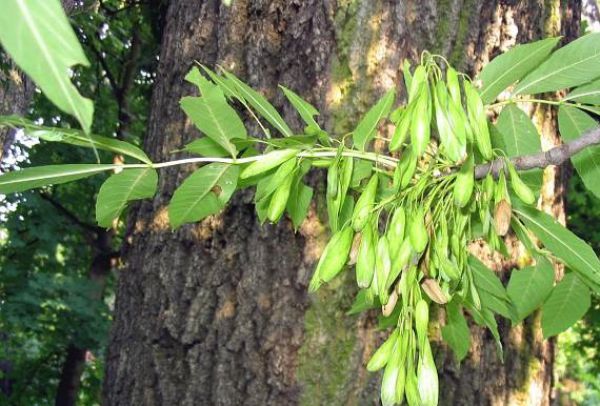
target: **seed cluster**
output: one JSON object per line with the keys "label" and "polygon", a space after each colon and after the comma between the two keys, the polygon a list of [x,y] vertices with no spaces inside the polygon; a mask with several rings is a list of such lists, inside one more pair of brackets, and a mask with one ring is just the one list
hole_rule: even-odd
{"label": "seed cluster", "polygon": [[[390,151],[400,151],[401,157],[392,178],[375,172],[366,183],[353,209],[344,215],[344,201],[353,167],[353,158],[341,156],[329,166],[327,180],[328,213],[336,218],[332,228],[339,227],[324,250],[309,286],[311,292],[334,278],[346,265],[351,257],[355,256],[356,282],[363,293],[362,297],[369,306],[380,306],[384,317],[397,317],[396,328],[369,361],[367,368],[372,372],[385,367],[380,395],[384,405],[400,404],[405,397],[409,405],[436,405],[438,396],[438,378],[427,333],[429,318],[429,303],[446,304],[457,296],[459,301],[471,303],[475,309],[481,309],[481,302],[471,269],[468,265],[467,243],[478,238],[484,238],[493,249],[502,249],[502,237],[508,232],[511,222],[511,200],[507,184],[511,185],[515,195],[525,203],[534,204],[535,196],[510,163],[506,161],[507,173],[501,172],[496,180],[490,173],[484,179],[474,179],[475,164],[497,158],[497,152],[493,150],[482,101],[468,79],[462,78],[450,67],[446,68],[445,79],[439,66],[431,59],[417,67],[410,79],[408,104],[391,114],[397,128],[390,143]],[[353,244],[357,254],[352,256]]]}

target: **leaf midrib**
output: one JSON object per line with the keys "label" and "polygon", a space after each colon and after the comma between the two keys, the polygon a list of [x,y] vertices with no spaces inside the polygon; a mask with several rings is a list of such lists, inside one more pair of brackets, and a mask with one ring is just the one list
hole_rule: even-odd
{"label": "leaf midrib", "polygon": [[61,80],[61,76],[51,56],[48,52],[46,44],[37,28],[29,11],[23,0],[17,0],[17,4],[23,15],[25,21],[36,41],[40,50],[41,50],[44,57],[50,67],[52,74],[59,85],[63,93],[66,97],[69,105],[71,109],[76,116],[79,122],[84,123],[85,121],[81,115],[81,113],[75,105],[70,93],[65,86],[64,80]]}
{"label": "leaf midrib", "polygon": [[[383,116],[383,113],[386,109],[387,103],[388,105],[388,100],[391,96],[391,90],[377,103],[381,103],[376,111],[375,109],[376,115],[376,119],[373,124],[369,126],[368,131],[366,131],[363,141],[360,146],[362,149],[368,141],[369,136],[377,127],[377,125]],[[357,126],[357,130],[362,123],[362,122]],[[368,115],[368,112],[365,118],[366,119]]]}
{"label": "leaf midrib", "polygon": [[202,97],[202,101],[212,121],[215,125],[221,137],[220,144],[227,149],[230,154],[234,157],[236,152],[235,148],[227,137],[226,132],[222,126],[220,121],[217,117],[212,107],[211,103],[210,103]]}
{"label": "leaf midrib", "polygon": [[[573,118],[572,114],[569,110],[571,109],[563,109],[574,127],[580,136],[586,129],[579,126],[579,123]],[[583,153],[589,158],[590,158],[595,168],[600,172],[600,164],[597,160],[600,158],[597,155],[588,150],[584,150]],[[577,160],[576,156],[572,157]],[[583,177],[582,173],[579,175]]]}
{"label": "leaf midrib", "polygon": [[523,94],[524,90],[533,86],[541,81],[545,80],[550,77],[555,76],[561,73],[566,70],[574,67],[589,60],[600,57],[600,47],[598,52],[590,56],[580,60],[570,65],[557,69],[546,75],[541,77],[535,81],[531,82],[524,87],[520,89],[516,89],[515,94]]}
{"label": "leaf midrib", "polygon": [[[565,247],[566,247],[569,252],[571,252],[588,266],[588,268],[593,270],[595,269],[593,265],[589,263],[587,259],[581,256],[567,244],[565,244],[559,239],[555,237],[556,242],[557,241]],[[523,212],[515,208],[515,210],[518,214],[527,218],[534,223],[539,227],[550,235],[556,236],[551,232],[545,227],[530,216]],[[592,271],[591,275],[595,275]]]}
{"label": "leaf midrib", "polygon": [[[481,94],[481,98],[485,100],[485,95],[493,86],[510,73],[515,70],[522,64],[526,62],[538,53],[547,49],[547,47],[542,47],[533,53],[528,57],[516,63],[513,67],[513,68],[506,71],[502,74],[494,81],[491,82],[484,90]],[[554,44],[551,46],[553,47],[556,45]]]}
{"label": "leaf midrib", "polygon": [[[98,166],[95,164],[89,164],[95,167],[86,168],[81,170],[76,170],[65,172],[56,173],[47,175],[40,175],[33,177],[17,177],[11,181],[12,180],[7,181],[3,180],[1,175],[0,178],[0,185],[9,185],[22,183],[45,179],[51,179],[75,175],[97,172],[100,172],[120,167],[120,165],[106,164],[107,165]],[[21,171],[17,171],[13,172],[8,172],[16,174]],[[34,168],[44,168],[44,166],[39,167],[31,167]],[[62,166],[60,165],[50,165],[50,167],[55,166]],[[22,170],[30,169],[26,168]]]}
{"label": "leaf midrib", "polygon": [[259,100],[256,99],[254,95],[245,88],[243,83],[236,78],[234,81],[234,83],[238,89],[245,95],[243,96],[250,98],[255,104],[255,108],[256,108],[262,111],[262,114],[267,116],[267,120],[277,128],[283,134],[288,137],[292,135],[291,130],[286,128],[280,123],[281,119],[273,115],[269,108],[262,105]]}
{"label": "leaf midrib", "polygon": [[227,170],[229,169],[230,165],[224,165],[222,170],[219,171],[217,176],[215,176],[213,181],[210,183],[210,187],[206,188],[206,191],[200,195],[197,199],[193,200],[193,204],[189,205],[187,210],[184,210],[184,215],[180,219],[186,219],[189,214],[192,210],[192,208],[195,208],[199,203],[202,200],[209,194],[214,186],[218,184],[218,182]]}

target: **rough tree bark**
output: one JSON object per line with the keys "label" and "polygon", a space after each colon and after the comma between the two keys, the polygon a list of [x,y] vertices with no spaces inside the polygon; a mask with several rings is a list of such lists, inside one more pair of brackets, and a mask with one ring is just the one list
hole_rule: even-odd
{"label": "rough tree bark", "polygon": [[[114,325],[108,355],[104,394],[107,405],[197,405],[378,404],[378,376],[365,371],[364,366],[381,336],[376,330],[371,316],[347,317],[344,313],[352,299],[351,272],[311,298],[306,293],[307,282],[326,238],[324,206],[318,198],[300,232],[295,235],[288,222],[260,227],[254,214],[250,192],[241,192],[222,214],[172,232],[168,225],[166,206],[174,190],[192,169],[162,171],[159,195],[152,201],[136,206],[130,218],[124,253],[126,267],[120,271]],[[401,62],[406,58],[416,60],[424,48],[447,56],[456,67],[474,73],[496,53],[514,44],[561,32],[568,39],[577,34],[580,5],[574,1],[476,1],[472,0],[434,1],[257,1],[235,0],[229,9],[219,1],[181,0],[169,6],[145,149],[157,160],[174,158],[172,152],[198,136],[177,105],[180,98],[195,91],[183,78],[195,61],[229,68],[272,100],[297,129],[301,128],[292,110],[275,90],[279,82],[298,92],[321,109],[320,122],[337,135],[351,131],[359,116],[390,86],[402,87]],[[500,325],[507,359],[503,365],[497,358],[494,345],[486,331],[474,329],[473,348],[459,370],[444,346],[435,351],[441,375],[441,404],[464,405],[549,405],[552,379],[553,344],[542,342],[536,317],[511,332],[507,324]],[[554,172],[545,177],[555,213],[562,212],[560,178]],[[551,144],[555,136],[550,120],[544,126]],[[551,112],[541,111],[535,117],[551,117]]]}

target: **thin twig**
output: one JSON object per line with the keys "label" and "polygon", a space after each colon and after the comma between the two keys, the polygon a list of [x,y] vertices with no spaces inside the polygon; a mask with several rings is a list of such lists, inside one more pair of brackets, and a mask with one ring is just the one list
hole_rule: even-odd
{"label": "thin twig", "polygon": [[[578,138],[548,150],[533,154],[520,156],[509,159],[514,165],[517,170],[522,171],[538,168],[542,169],[550,165],[559,165],[563,163],[571,157],[584,149],[600,144],[600,126],[585,133]],[[503,169],[505,165],[504,159],[499,158],[491,162],[479,165],[475,167],[475,178],[480,179],[491,173],[495,176],[499,175],[499,171]]]}
{"label": "thin twig", "polygon": [[102,230],[101,228],[92,224],[87,223],[83,221],[76,215],[71,211],[65,207],[63,205],[48,194],[44,192],[40,192],[40,197],[45,200],[53,206],[63,215],[70,221],[81,228],[85,231],[93,233],[97,233]]}

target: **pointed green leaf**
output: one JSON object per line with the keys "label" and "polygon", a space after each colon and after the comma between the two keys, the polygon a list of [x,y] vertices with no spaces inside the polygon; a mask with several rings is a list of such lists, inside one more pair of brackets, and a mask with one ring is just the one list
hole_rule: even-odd
{"label": "pointed green leaf", "polygon": [[172,227],[176,228],[185,223],[199,221],[208,216],[219,212],[229,200],[236,188],[239,172],[239,166],[219,163],[212,163],[198,169],[187,178],[175,192],[168,208],[169,217]]}
{"label": "pointed green leaf", "polygon": [[284,148],[288,148],[305,149],[314,147],[317,137],[310,135],[295,135],[290,137],[282,138],[273,138],[268,140],[262,141],[266,144],[274,147],[279,149]]}
{"label": "pointed green leaf", "polygon": [[453,301],[446,306],[447,318],[446,325],[441,328],[442,336],[444,340],[453,350],[458,361],[462,361],[467,355],[470,347],[470,331],[467,323],[460,306]]}
{"label": "pointed green leaf", "polygon": [[[193,141],[190,143],[186,144],[183,150],[204,157],[226,157],[230,155],[225,149],[209,137],[203,137]],[[255,143],[255,139],[249,138],[247,139],[232,139],[231,142],[238,151],[242,150]]]}
{"label": "pointed green leaf", "polygon": [[225,76],[234,84],[238,91],[246,101],[263,117],[283,135],[287,137],[294,135],[292,131],[274,107],[268,102],[264,96],[246,84],[229,72],[224,72]]}
{"label": "pointed green leaf", "polygon": [[562,279],[552,291],[550,295],[544,303],[542,309],[542,329],[544,338],[548,338],[563,332],[584,316],[590,306],[591,300],[591,295],[589,289],[580,279],[575,273],[568,273]]}
{"label": "pointed green leaf", "polygon": [[505,318],[510,320],[514,323],[517,323],[518,314],[516,309],[510,300],[504,300],[497,297],[490,293],[485,290],[480,290],[479,293],[480,299],[483,307],[491,311],[500,315]]}
{"label": "pointed green leaf", "polygon": [[495,100],[497,96],[509,86],[521,79],[529,72],[538,66],[542,61],[546,59],[558,42],[560,38],[548,38],[543,40],[526,44],[518,45],[506,52],[501,54],[485,65],[477,79],[481,82],[480,96],[484,103],[490,103]]}
{"label": "pointed green leaf", "polygon": [[47,185],[64,183],[91,176],[106,171],[122,167],[121,166],[109,164],[69,164],[65,165],[54,165],[34,167],[27,168],[6,173],[0,176],[0,194],[6,194],[23,191]]}
{"label": "pointed green leaf", "polygon": [[190,143],[186,144],[183,150],[200,156],[207,157],[225,157],[229,156],[229,152],[211,138],[207,137],[203,137],[193,141]]}
{"label": "pointed green leaf", "polygon": [[86,134],[79,130],[53,127],[39,126],[24,118],[16,116],[0,116],[0,127],[5,126],[16,128],[21,128],[27,136],[39,138],[51,142],[57,142],[84,147],[104,150],[131,157],[148,164],[152,163],[146,154],[138,147],[132,144],[113,138],[90,134]]}
{"label": "pointed green leaf", "polygon": [[537,68],[526,76],[516,87],[514,94],[533,94],[550,91],[555,91],[580,85],[594,79],[600,75],[598,67],[600,63],[600,33],[593,33],[584,36],[559,49]]}
{"label": "pointed green leaf", "polygon": [[0,43],[22,70],[26,72],[49,99],[61,110],[74,116],[79,122],[86,134],[90,132],[93,116],[93,102],[89,99],[82,97],[71,81],[69,70],[75,65],[89,66],[89,63],[77,38],[58,0],[3,0],[0,16]]}
{"label": "pointed green leaf", "polygon": [[248,136],[243,123],[233,108],[229,106],[222,92],[219,88],[216,87],[202,97],[184,97],[181,101],[181,107],[196,126],[201,131],[229,152],[230,156],[235,156],[237,151],[231,139],[239,138],[244,139]]}
{"label": "pointed green leaf", "polygon": [[517,323],[521,321],[528,316],[543,303],[552,289],[554,282],[554,270],[551,264],[547,259],[540,257],[535,267],[528,267],[521,270],[513,270],[507,287],[508,295],[515,306],[517,311]]}
{"label": "pointed green leaf", "polygon": [[[500,140],[495,140],[506,153],[510,157],[532,154],[541,151],[541,146],[540,137],[536,128],[527,114],[514,104],[511,104],[502,109],[497,121],[496,126],[497,132],[500,136]],[[537,194],[541,187],[543,174],[541,169],[535,169],[527,171],[521,173],[523,181]]]}
{"label": "pointed green leaf", "polygon": [[215,84],[219,86],[227,98],[235,98],[245,106],[248,106],[243,97],[239,92],[233,82],[227,78],[219,75],[207,67],[203,65],[201,65],[202,68]]}
{"label": "pointed green leaf", "polygon": [[306,124],[316,129],[320,129],[318,124],[313,117],[319,114],[318,110],[309,103],[303,99],[297,94],[289,89],[281,85],[279,85],[287,99],[294,107],[298,112],[301,117]]}
{"label": "pointed green leaf", "polygon": [[590,246],[562,225],[549,215],[534,208],[523,204],[519,202],[515,199],[513,208],[514,212],[518,215],[528,229],[532,231],[543,244],[549,250],[557,257],[579,275],[585,283],[595,291],[600,293],[600,261]]}
{"label": "pointed green leaf", "polygon": [[96,219],[99,225],[103,227],[110,227],[115,219],[118,219],[129,201],[150,198],[154,196],[157,187],[158,177],[156,170],[149,168],[143,168],[141,169],[128,169],[109,177],[102,185],[97,196],[96,207]]}
{"label": "pointed green leaf", "polygon": [[468,259],[469,266],[470,266],[473,273],[474,282],[478,290],[484,290],[493,295],[503,300],[510,301],[510,300],[502,283],[495,273],[474,256],[470,255]]}
{"label": "pointed green leaf", "polygon": [[580,103],[585,103],[597,105],[600,105],[600,78],[592,82],[585,85],[579,87],[570,92],[563,100],[574,100]]}
{"label": "pointed green leaf", "polygon": [[395,89],[390,89],[365,115],[359,123],[353,133],[353,138],[354,144],[359,150],[364,150],[366,145],[374,136],[380,121],[388,115],[395,100]]}
{"label": "pointed green leaf", "polygon": [[[571,158],[571,160],[587,189],[591,191],[596,197],[600,198],[600,168],[600,145],[586,148]],[[596,120],[584,112],[576,108],[562,105],[559,110],[558,120],[561,137],[565,142],[578,138],[585,132],[599,126]]]}

